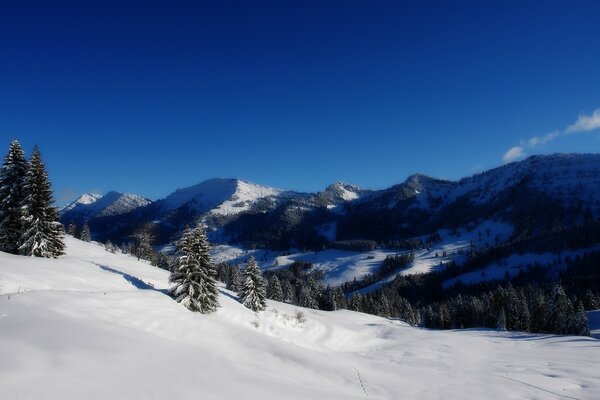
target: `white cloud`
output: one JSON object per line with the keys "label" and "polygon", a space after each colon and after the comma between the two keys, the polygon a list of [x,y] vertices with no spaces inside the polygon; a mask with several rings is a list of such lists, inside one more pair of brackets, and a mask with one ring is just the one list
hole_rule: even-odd
{"label": "white cloud", "polygon": [[523,158],[527,155],[524,148],[520,146],[515,146],[511,148],[503,155],[502,159],[506,163],[507,163]]}
{"label": "white cloud", "polygon": [[532,148],[534,148],[545,144],[551,141],[560,136],[561,136],[561,132],[559,131],[555,131],[542,136],[535,136],[531,138],[527,141],[527,147]]}
{"label": "white cloud", "polygon": [[525,149],[533,149],[546,144],[554,140],[559,137],[574,134],[580,132],[585,132],[594,130],[600,128],[600,109],[596,109],[591,115],[580,115],[575,123],[571,124],[565,129],[561,131],[556,131],[540,136],[534,136],[525,141],[521,141],[519,146],[515,146],[511,148],[504,154],[502,158],[505,163],[514,161],[527,155]]}
{"label": "white cloud", "polygon": [[591,115],[580,115],[575,123],[569,126],[565,131],[567,133],[573,133],[586,131],[590,131],[595,129],[600,128],[600,109],[596,109]]}

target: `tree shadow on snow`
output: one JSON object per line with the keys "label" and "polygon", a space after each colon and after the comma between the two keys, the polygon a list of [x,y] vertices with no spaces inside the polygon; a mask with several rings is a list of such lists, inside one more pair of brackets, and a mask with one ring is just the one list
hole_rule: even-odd
{"label": "tree shadow on snow", "polygon": [[169,294],[167,289],[156,289],[153,285],[142,280],[136,277],[131,275],[104,265],[96,264],[98,266],[103,270],[120,275],[128,282],[138,289],[143,290],[151,290],[165,294]]}

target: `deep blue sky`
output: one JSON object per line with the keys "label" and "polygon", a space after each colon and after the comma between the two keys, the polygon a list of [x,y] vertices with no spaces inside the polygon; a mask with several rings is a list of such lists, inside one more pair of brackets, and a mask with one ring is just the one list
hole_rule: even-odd
{"label": "deep blue sky", "polygon": [[[5,149],[12,138],[19,138],[28,152],[37,142],[46,161],[59,203],[84,191],[121,190],[159,199],[175,189],[212,177],[237,177],[285,189],[317,191],[338,179],[374,189],[397,183],[416,171],[453,179],[501,164],[504,152],[534,136],[562,130],[600,107],[600,1],[526,2],[337,1],[314,1],[287,1],[139,2],[1,2],[0,11],[0,145]],[[562,136],[544,145],[524,150],[528,153],[600,151],[598,132],[584,132]]]}

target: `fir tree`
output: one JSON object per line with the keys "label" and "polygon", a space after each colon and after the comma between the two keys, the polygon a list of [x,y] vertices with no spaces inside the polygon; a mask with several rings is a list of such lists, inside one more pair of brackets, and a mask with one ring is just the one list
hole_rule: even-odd
{"label": "fir tree", "polygon": [[53,200],[51,187],[46,170],[39,151],[36,145],[29,162],[24,182],[23,191],[25,195],[22,205],[22,231],[19,249],[21,255],[54,258],[64,254],[64,227],[58,220],[58,213],[52,205]]}
{"label": "fir tree", "polygon": [[383,292],[380,292],[380,293],[377,300],[376,309],[376,315],[383,317],[389,317],[390,315],[390,308],[389,301]]}
{"label": "fir tree", "polygon": [[284,296],[284,301],[287,302],[292,303],[296,303],[296,298],[295,294],[294,289],[290,282],[286,279],[287,280],[284,280],[282,285]]}
{"label": "fir tree", "polygon": [[81,231],[80,238],[83,241],[87,242],[91,242],[91,234],[90,229],[87,223],[85,223]]}
{"label": "fir tree", "polygon": [[348,304],[349,309],[353,311],[361,311],[362,303],[362,296],[357,291],[353,292],[350,298],[350,300]]}
{"label": "fir tree", "polygon": [[590,336],[590,331],[588,323],[588,319],[582,302],[577,300],[575,311],[575,317],[574,315],[571,331],[572,334],[582,336]]}
{"label": "fir tree", "polygon": [[315,309],[319,309],[318,302],[308,284],[303,284],[300,289],[300,293],[299,300],[300,306],[307,308]]}
{"label": "fir tree", "polygon": [[248,308],[256,312],[266,309],[266,286],[260,270],[254,258],[255,257],[250,257],[246,267],[242,276],[241,290],[239,292],[239,297],[242,304]]}
{"label": "fir tree", "polygon": [[550,304],[548,309],[547,322],[549,331],[554,333],[563,334],[568,332],[569,319],[572,313],[572,305],[565,293],[564,289],[561,284],[554,285],[554,287]]}
{"label": "fir tree", "polygon": [[78,236],[78,231],[77,227],[73,221],[71,221],[68,226],[67,233],[73,237],[77,238]]}
{"label": "fir tree", "polygon": [[219,307],[218,298],[218,291],[215,277],[217,272],[210,258],[210,248],[203,225],[199,226],[193,230],[186,228],[178,245],[178,252],[180,256],[175,260],[169,280],[172,285],[171,292],[176,301],[182,304],[190,310],[205,313],[211,313]]}
{"label": "fir tree", "polygon": [[496,328],[500,330],[505,331],[507,330],[506,323],[506,315],[503,307],[498,314],[497,324]]}
{"label": "fir tree", "polygon": [[27,162],[23,151],[18,141],[13,139],[0,171],[0,251],[17,254],[21,239],[22,231],[22,212],[21,207],[25,198],[23,191],[24,182],[27,171]]}
{"label": "fir tree", "polygon": [[231,268],[229,276],[229,282],[227,285],[227,289],[231,290],[237,293],[239,293],[240,289],[241,289],[242,279],[241,273],[239,268],[237,265],[233,265]]}
{"label": "fir tree", "polygon": [[269,279],[268,283],[267,292],[267,297],[272,300],[282,302],[284,299],[283,290],[279,279],[276,275],[272,275]]}

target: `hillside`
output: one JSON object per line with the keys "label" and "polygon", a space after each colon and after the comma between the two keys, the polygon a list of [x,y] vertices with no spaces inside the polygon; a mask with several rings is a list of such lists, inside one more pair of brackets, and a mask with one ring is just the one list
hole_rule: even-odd
{"label": "hillside", "polygon": [[203,315],[190,312],[165,295],[168,273],[128,256],[108,253],[98,246],[67,237],[67,255],[57,260],[29,258],[0,253],[0,350],[4,361],[0,367],[1,398],[83,398],[204,399],[245,398],[250,399],[362,398],[387,399],[497,399],[598,398],[600,381],[596,373],[600,342],[591,338],[546,336],[481,330],[433,331],[411,327],[401,322],[348,311],[327,312],[303,309],[283,303],[269,302],[267,311],[255,314],[239,304],[232,293],[222,288],[220,298],[221,308],[213,315]]}

